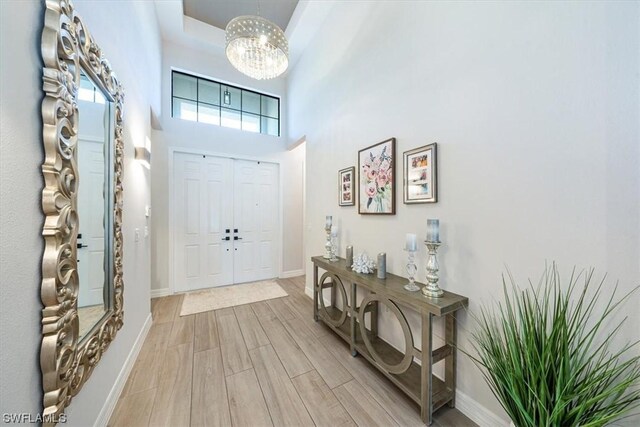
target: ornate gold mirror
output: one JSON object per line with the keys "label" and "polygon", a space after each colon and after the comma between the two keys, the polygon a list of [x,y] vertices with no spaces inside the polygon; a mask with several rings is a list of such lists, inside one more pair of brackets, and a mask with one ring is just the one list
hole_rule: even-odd
{"label": "ornate gold mirror", "polygon": [[69,1],[61,0],[47,0],[42,41],[44,99],[42,104],[44,159],[42,168],[45,185],[42,198],[42,206],[46,217],[43,229],[45,244],[42,266],[43,337],[40,357],[44,394],[44,414],[47,424],[54,424],[87,379],[123,323],[122,236],[122,185],[123,157],[122,122],[123,90],[106,59]]}

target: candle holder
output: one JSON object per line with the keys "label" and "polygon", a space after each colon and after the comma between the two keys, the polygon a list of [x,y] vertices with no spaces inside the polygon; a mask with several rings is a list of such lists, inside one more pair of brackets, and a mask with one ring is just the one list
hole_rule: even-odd
{"label": "candle holder", "polygon": [[405,249],[408,253],[408,262],[406,266],[406,269],[409,281],[405,286],[404,284],[404,289],[414,292],[420,290],[419,286],[415,284],[415,276],[417,272],[417,267],[415,264],[415,251]]}
{"label": "candle holder", "polygon": [[331,248],[329,261],[334,262],[338,261],[339,260],[337,256],[337,236],[331,236]]}
{"label": "candle holder", "polygon": [[427,269],[427,284],[422,289],[422,294],[427,297],[432,298],[439,298],[445,293],[438,285],[439,277],[438,273],[439,269],[439,265],[437,259],[437,251],[442,242],[438,242],[424,241],[428,251],[428,257],[426,269]]}
{"label": "candle holder", "polygon": [[323,258],[327,259],[331,259],[332,255],[331,229],[331,227],[328,223],[325,227],[326,236],[325,251]]}

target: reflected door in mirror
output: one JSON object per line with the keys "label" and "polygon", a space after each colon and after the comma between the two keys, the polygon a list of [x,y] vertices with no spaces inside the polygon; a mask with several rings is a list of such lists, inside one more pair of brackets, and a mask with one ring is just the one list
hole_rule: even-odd
{"label": "reflected door in mirror", "polygon": [[108,284],[109,260],[110,234],[107,214],[110,210],[110,195],[109,179],[111,170],[109,151],[109,104],[96,86],[83,74],[78,95],[78,107],[80,118],[77,152],[78,169],[80,178],[78,189],[78,207],[79,229],[77,244],[77,253],[79,284],[78,313],[80,325],[79,338],[85,337],[103,317],[108,309]]}

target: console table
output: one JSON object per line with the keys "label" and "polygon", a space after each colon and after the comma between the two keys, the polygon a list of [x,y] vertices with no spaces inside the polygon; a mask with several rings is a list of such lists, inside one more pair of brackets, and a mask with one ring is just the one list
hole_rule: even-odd
{"label": "console table", "polygon": [[[387,279],[378,279],[375,274],[359,274],[350,269],[343,258],[333,263],[321,256],[311,257],[314,267],[313,276],[314,290],[314,320],[323,322],[350,345],[352,356],[360,354],[420,406],[422,421],[431,425],[433,412],[446,404],[454,408],[456,383],[456,352],[455,347],[457,331],[455,312],[468,305],[468,298],[447,291],[438,299],[427,298],[420,292],[411,292],[404,289],[407,279],[387,273]],[[385,305],[397,318],[402,328],[405,341],[404,353],[399,351],[378,336],[378,320],[379,304]],[[421,349],[414,346],[413,335],[402,309],[413,310],[421,315]],[[432,335],[432,316],[445,317],[445,345],[434,350]],[[444,381],[432,375],[432,366],[443,359],[445,364]],[[325,302],[323,290],[331,288],[330,305]],[[369,291],[358,303],[358,288]],[[342,310],[336,305],[339,293],[342,301]],[[319,268],[325,271],[319,279]],[[416,364],[414,358],[421,361],[421,365]],[[367,329],[366,315],[369,320]],[[345,285],[349,286],[348,293]]]}

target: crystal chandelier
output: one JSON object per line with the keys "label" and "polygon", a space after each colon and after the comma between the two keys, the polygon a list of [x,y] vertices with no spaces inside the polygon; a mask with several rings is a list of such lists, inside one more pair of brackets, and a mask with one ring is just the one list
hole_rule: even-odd
{"label": "crystal chandelier", "polygon": [[238,16],[230,21],[226,27],[226,55],[233,66],[244,74],[258,80],[275,78],[285,72],[288,66],[288,42],[283,31],[274,23],[259,16],[248,16]]}

